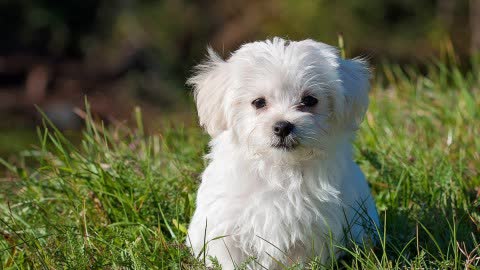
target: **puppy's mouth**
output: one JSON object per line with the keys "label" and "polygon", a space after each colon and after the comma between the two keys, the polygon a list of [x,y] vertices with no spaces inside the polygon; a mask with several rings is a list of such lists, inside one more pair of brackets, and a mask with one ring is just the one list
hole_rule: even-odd
{"label": "puppy's mouth", "polygon": [[287,136],[289,137],[282,138],[275,141],[271,146],[274,148],[286,151],[291,151],[295,149],[298,145],[298,140],[290,136]]}

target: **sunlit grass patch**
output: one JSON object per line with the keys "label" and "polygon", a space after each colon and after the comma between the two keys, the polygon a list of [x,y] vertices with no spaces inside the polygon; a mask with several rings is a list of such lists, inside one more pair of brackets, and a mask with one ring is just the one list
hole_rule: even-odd
{"label": "sunlit grass patch", "polygon": [[[164,128],[159,133],[144,134],[141,116],[138,110],[134,117],[138,126],[132,129],[122,126],[105,127],[87,116],[81,143],[71,143],[62,133],[46,122],[45,126],[38,129],[38,147],[21,150],[13,165],[1,160],[8,172],[8,179],[0,179],[0,259],[4,269],[75,269],[82,268],[111,269],[202,269],[203,260],[192,257],[185,245],[187,225],[193,212],[198,178],[204,166],[203,156],[206,152],[208,139],[198,127]],[[480,223],[479,189],[480,185],[480,96],[479,71],[474,64],[469,72],[462,72],[455,66],[436,63],[429,67],[427,77],[414,68],[402,68],[390,65],[378,71],[371,94],[371,105],[355,143],[355,158],[366,174],[374,194],[383,224],[378,233],[381,240],[377,248],[349,247],[344,258],[328,265],[327,268],[365,269],[441,268],[446,269],[472,267],[480,265],[479,237]],[[295,265],[293,269],[319,269],[323,267],[313,258],[307,265]]]}

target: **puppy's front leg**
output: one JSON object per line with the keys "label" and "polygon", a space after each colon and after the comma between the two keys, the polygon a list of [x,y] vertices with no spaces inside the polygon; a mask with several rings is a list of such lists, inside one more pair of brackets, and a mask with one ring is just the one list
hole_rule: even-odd
{"label": "puppy's front leg", "polygon": [[210,256],[215,257],[222,266],[222,270],[234,270],[236,266],[240,265],[247,258],[245,254],[238,248],[234,246],[234,241],[231,236],[226,236],[226,237],[209,242],[207,248],[207,255]]}

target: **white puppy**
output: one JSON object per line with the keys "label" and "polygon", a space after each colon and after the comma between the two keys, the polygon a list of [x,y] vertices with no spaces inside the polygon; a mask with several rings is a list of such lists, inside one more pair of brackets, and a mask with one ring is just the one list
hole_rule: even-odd
{"label": "white puppy", "polygon": [[189,227],[187,243],[198,257],[216,257],[224,269],[231,269],[248,259],[247,267],[253,269],[275,269],[280,266],[306,261],[316,256],[324,263],[340,254],[338,246],[353,242],[362,243],[367,239],[372,240],[379,222],[374,202],[363,174],[352,159],[352,140],[368,106],[369,74],[368,64],[359,59],[347,60],[341,58],[334,47],[310,39],[298,42],[276,38],[270,40],[245,44],[224,61],[210,49],[208,61],[198,66],[197,73],[187,81],[194,89],[200,123],[212,137],[208,166],[203,173],[197,197],[197,207]]}

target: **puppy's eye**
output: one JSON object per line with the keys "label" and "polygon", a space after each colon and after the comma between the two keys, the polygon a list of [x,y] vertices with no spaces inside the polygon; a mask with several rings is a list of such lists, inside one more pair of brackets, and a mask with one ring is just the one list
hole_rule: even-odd
{"label": "puppy's eye", "polygon": [[258,98],[252,101],[252,105],[257,109],[258,109],[262,108],[266,106],[266,102],[265,98]]}
{"label": "puppy's eye", "polygon": [[311,107],[315,106],[318,102],[318,99],[310,95],[306,96],[304,96],[301,101],[302,106]]}

